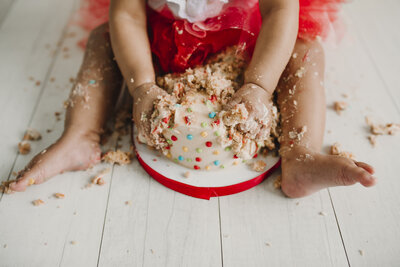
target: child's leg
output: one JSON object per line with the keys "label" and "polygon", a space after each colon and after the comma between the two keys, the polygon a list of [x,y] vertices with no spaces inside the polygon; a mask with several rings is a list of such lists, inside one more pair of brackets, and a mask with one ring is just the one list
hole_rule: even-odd
{"label": "child's leg", "polygon": [[350,185],[359,182],[365,186],[371,186],[375,184],[375,180],[372,176],[373,171],[372,167],[364,163],[351,160],[343,157],[320,154],[323,138],[325,119],[325,111],[326,107],[323,83],[324,69],[324,59],[323,48],[316,42],[306,42],[298,40],[295,46],[293,55],[282,76],[278,86],[278,102],[281,113],[282,136],[280,141],[281,145],[282,169],[282,190],[288,197],[300,197],[305,196],[327,187],[342,185]]}
{"label": "child's leg", "polygon": [[104,24],[96,29],[92,32],[88,41],[83,62],[77,77],[77,81],[72,89],[66,114],[65,125],[64,132],[58,141],[39,154],[35,156],[25,169],[20,174],[17,182],[10,185],[11,189],[17,191],[23,191],[30,182],[30,178],[34,179],[35,183],[38,184],[43,182],[55,175],[67,171],[86,169],[100,161],[101,152],[99,147],[100,135],[108,114],[111,113],[119,93],[122,81],[122,77],[116,64],[113,59],[113,55],[108,35],[108,25]]}

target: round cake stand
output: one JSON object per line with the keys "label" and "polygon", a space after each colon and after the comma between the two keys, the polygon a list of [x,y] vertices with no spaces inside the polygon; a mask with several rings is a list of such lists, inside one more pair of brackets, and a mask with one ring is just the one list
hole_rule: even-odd
{"label": "round cake stand", "polygon": [[223,169],[206,171],[207,170],[195,170],[184,167],[168,159],[158,151],[150,148],[146,145],[139,143],[136,135],[136,131],[134,131],[133,139],[138,161],[147,173],[160,183],[173,190],[192,197],[209,200],[212,197],[224,196],[238,193],[249,189],[259,184],[275,170],[279,167],[281,162],[279,157],[267,156],[259,156],[251,161],[263,160],[267,165],[265,171],[261,172],[257,172],[251,169],[249,164],[241,163],[235,166],[227,166]]}

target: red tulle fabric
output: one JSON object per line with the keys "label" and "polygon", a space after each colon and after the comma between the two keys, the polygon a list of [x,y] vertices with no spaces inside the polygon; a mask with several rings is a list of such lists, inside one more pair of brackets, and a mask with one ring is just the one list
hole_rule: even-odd
{"label": "red tulle fabric", "polygon": [[[233,0],[226,4],[219,15],[201,22],[190,23],[186,20],[176,19],[166,6],[159,12],[147,7],[147,12],[151,49],[160,68],[165,72],[181,72],[188,68],[202,63],[209,54],[218,52],[231,45],[238,45],[239,50],[244,51],[251,56],[261,25],[261,18],[257,0]],[[346,0],[300,0],[299,27],[298,38],[312,40],[319,36],[324,40],[337,22],[340,5]],[[79,12],[79,23],[83,28],[90,30],[103,23],[108,21],[108,14],[109,0],[83,0],[82,7]]]}

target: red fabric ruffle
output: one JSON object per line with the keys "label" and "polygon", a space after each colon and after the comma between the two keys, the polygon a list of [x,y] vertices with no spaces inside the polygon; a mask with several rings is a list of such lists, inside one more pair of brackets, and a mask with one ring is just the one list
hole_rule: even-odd
{"label": "red fabric ruffle", "polygon": [[[257,0],[233,0],[226,4],[219,15],[201,22],[191,23],[185,20],[175,18],[166,6],[160,12],[147,8],[149,32],[151,43],[151,49],[162,71],[167,72],[181,72],[188,68],[202,63],[209,54],[218,52],[229,46],[237,45],[240,50],[251,56],[261,25],[261,18]],[[339,5],[346,0],[299,0],[300,4],[298,39],[312,40],[319,36],[324,40],[338,20]],[[97,26],[108,21],[109,0],[84,0],[79,13],[79,25],[88,30],[92,30]]]}

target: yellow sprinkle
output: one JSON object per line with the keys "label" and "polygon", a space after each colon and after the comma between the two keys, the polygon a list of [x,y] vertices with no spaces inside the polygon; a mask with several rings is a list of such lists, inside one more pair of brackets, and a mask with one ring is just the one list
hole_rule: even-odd
{"label": "yellow sprinkle", "polygon": [[218,155],[219,153],[218,149],[217,151],[216,149],[213,153],[214,155]]}
{"label": "yellow sprinkle", "polygon": [[204,131],[199,134],[203,137],[207,137],[208,133]]}
{"label": "yellow sprinkle", "polygon": [[206,166],[205,168],[206,170],[210,170],[212,168],[210,166]]}
{"label": "yellow sprinkle", "polygon": [[168,158],[171,158],[172,157],[171,153],[169,153],[165,156]]}
{"label": "yellow sprinkle", "polygon": [[29,178],[28,184],[29,186],[34,184],[35,182],[36,181],[32,178]]}
{"label": "yellow sprinkle", "polygon": [[188,152],[188,147],[184,146],[183,145],[182,149],[184,152]]}
{"label": "yellow sprinkle", "polygon": [[240,163],[238,161],[234,161],[233,164],[234,165],[238,165]]}

